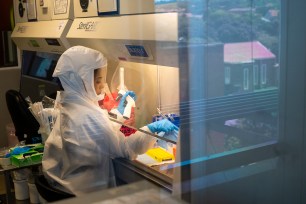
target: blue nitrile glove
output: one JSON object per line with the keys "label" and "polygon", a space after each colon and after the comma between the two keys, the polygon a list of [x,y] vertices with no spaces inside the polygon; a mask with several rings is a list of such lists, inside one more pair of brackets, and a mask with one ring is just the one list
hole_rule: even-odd
{"label": "blue nitrile glove", "polygon": [[119,104],[117,108],[117,109],[122,115],[124,112],[124,111],[126,104],[125,105],[126,97],[128,96],[132,97],[134,100],[135,102],[136,98],[136,94],[132,91],[127,91],[122,97],[120,100]]}
{"label": "blue nitrile glove", "polygon": [[[158,134],[160,136],[167,139],[172,141],[177,142],[178,136],[178,131],[174,130],[176,131],[172,131],[167,133],[162,132]],[[167,150],[168,144],[167,146],[167,142],[161,139],[160,138],[157,142],[158,145],[163,148]]]}
{"label": "blue nitrile glove", "polygon": [[176,126],[167,119],[163,119],[163,120],[156,121],[147,125],[147,126],[150,130],[153,133],[158,132],[156,133],[163,132],[167,133],[174,130],[178,130],[178,127]]}

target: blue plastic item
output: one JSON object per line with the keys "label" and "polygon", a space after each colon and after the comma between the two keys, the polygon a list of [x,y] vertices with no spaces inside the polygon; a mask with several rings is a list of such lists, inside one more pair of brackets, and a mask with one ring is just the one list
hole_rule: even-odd
{"label": "blue plastic item", "polygon": [[32,147],[26,146],[22,147],[16,147],[9,153],[12,155],[17,155],[22,154],[29,151],[31,148]]}
{"label": "blue plastic item", "polygon": [[127,96],[131,96],[134,100],[135,102],[136,98],[136,94],[132,91],[127,91],[122,97],[120,100],[117,110],[122,114],[124,113],[124,111],[126,104],[126,98]]}
{"label": "blue plastic item", "polygon": [[154,116],[152,121],[154,122],[157,121],[161,120],[165,118],[166,118],[171,122],[178,127],[180,127],[180,116],[176,114],[172,113],[168,113],[170,114],[162,115],[158,115]]}

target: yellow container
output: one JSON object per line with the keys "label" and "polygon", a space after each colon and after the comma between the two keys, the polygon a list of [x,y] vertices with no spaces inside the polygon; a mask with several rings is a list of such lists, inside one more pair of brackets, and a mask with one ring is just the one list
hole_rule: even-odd
{"label": "yellow container", "polygon": [[160,162],[167,161],[169,161],[174,160],[174,156],[162,148],[158,147],[156,148],[154,148],[147,151],[146,154],[150,156],[154,159]]}

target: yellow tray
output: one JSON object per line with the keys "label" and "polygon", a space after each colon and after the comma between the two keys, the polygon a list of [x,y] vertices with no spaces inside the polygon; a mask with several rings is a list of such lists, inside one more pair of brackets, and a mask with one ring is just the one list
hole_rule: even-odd
{"label": "yellow tray", "polygon": [[174,156],[162,148],[158,147],[159,148],[154,148],[147,151],[146,154],[150,156],[154,159],[160,162],[167,161],[169,161],[174,160]]}

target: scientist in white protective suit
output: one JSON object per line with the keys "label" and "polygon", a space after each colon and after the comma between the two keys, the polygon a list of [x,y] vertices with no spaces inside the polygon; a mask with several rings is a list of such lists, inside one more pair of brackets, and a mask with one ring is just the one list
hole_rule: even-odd
{"label": "scientist in white protective suit", "polygon": [[[59,108],[59,112],[54,127],[45,144],[44,154],[42,163],[44,175],[50,184],[59,189],[77,196],[97,190],[115,186],[115,178],[111,158],[120,157],[135,159],[138,154],[143,154],[155,144],[156,138],[144,134],[139,131],[128,137],[124,137],[119,129],[119,125],[114,123],[109,120],[107,111],[100,108],[97,102],[103,98],[103,89],[106,79],[107,59],[99,52],[92,49],[80,46],[76,46],[70,48],[62,54],[53,73],[53,77],[59,78],[64,90],[60,93]],[[162,132],[170,132],[178,128],[166,119],[149,124],[141,129],[157,133]]]}

